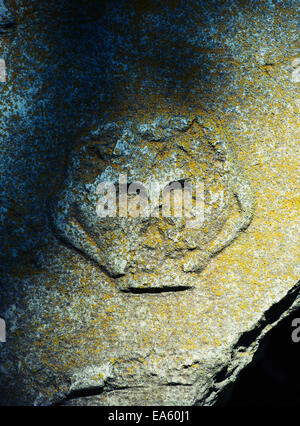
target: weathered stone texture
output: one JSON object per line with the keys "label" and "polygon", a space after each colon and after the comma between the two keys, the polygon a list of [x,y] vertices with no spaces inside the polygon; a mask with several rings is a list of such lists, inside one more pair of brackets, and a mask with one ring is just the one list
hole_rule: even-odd
{"label": "weathered stone texture", "polygon": [[[7,343],[0,343],[0,404],[193,405],[211,405],[220,400],[228,387],[251,360],[265,334],[282,318],[299,306],[299,265],[297,261],[299,220],[298,177],[299,173],[298,128],[299,100],[295,72],[297,65],[297,1],[193,1],[141,2],[129,1],[89,2],[46,2],[10,0],[5,3],[13,14],[16,25],[9,37],[0,37],[0,56],[6,60],[8,82],[0,84],[1,133],[0,138],[1,184],[0,225],[2,270],[1,275],[0,314],[7,322]],[[126,172],[131,180],[180,180],[200,177],[206,188],[206,220],[200,230],[188,231],[179,220],[101,219],[96,215],[96,186],[104,177],[116,181],[120,171]],[[209,195],[224,191],[223,204]]]}

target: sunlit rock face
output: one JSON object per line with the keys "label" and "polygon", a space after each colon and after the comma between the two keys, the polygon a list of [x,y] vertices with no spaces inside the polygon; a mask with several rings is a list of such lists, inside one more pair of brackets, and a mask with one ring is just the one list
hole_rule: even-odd
{"label": "sunlit rock face", "polygon": [[[232,242],[249,225],[253,212],[253,198],[249,185],[234,162],[216,124],[199,118],[188,120],[181,117],[175,117],[168,120],[158,119],[153,122],[121,127],[114,122],[91,132],[90,140],[72,160],[65,190],[61,192],[59,199],[54,202],[52,219],[55,233],[89,259],[93,260],[111,277],[116,278],[116,284],[121,290],[184,289],[194,287],[197,274],[203,270],[210,258]],[[110,213],[103,209],[102,218],[97,209],[100,201],[99,185],[109,182],[117,187],[110,193],[113,209]],[[93,183],[85,183],[83,176],[94,172],[95,166],[102,170]],[[155,193],[154,183],[159,183],[163,188],[173,184],[170,195]],[[110,153],[103,154],[103,142],[106,137],[110,142]],[[121,195],[120,188],[123,184],[125,192]],[[126,205],[121,197],[126,196]],[[141,194],[136,190],[144,190]]]}
{"label": "sunlit rock face", "polygon": [[[6,82],[0,84],[1,134],[0,138],[1,186],[0,225],[2,267],[1,272],[0,315],[6,322],[6,343],[0,343],[0,404],[71,405],[210,405],[221,402],[240,372],[251,360],[266,333],[299,305],[299,266],[297,262],[298,201],[297,116],[299,109],[297,90],[298,61],[296,50],[297,26],[296,1],[245,2],[241,1],[123,2],[7,0],[4,25],[0,26],[0,56],[6,63]],[[137,194],[129,185],[139,182],[145,186],[154,181],[180,184],[173,192],[172,215],[163,216],[164,203],[147,195],[146,211],[152,215],[101,217],[101,182],[114,182],[116,200],[120,200],[119,177],[128,177],[128,205],[133,213]],[[182,218],[173,214],[180,203],[181,189],[200,181],[203,189],[204,221],[193,227],[187,226],[195,217],[196,210],[187,208]]]}

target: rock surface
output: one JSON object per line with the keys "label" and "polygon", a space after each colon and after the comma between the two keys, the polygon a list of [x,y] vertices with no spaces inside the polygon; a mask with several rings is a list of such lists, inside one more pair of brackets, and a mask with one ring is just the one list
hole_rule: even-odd
{"label": "rock surface", "polygon": [[[0,83],[1,139],[1,273],[0,316],[6,320],[7,342],[0,344],[0,404],[133,405],[211,405],[221,401],[227,389],[252,358],[265,334],[300,304],[298,252],[299,200],[297,195],[299,164],[297,156],[299,100],[297,93],[297,18],[295,1],[190,1],[104,2],[55,2],[55,6],[35,1],[16,0],[5,2],[16,23],[14,31],[9,37],[0,36],[0,55],[7,63],[7,83]],[[184,219],[138,218],[99,218],[96,212],[98,183],[105,180],[117,181],[120,172],[127,173],[130,182],[151,180],[176,181],[199,179],[205,183],[205,220],[200,229],[186,230]]]}

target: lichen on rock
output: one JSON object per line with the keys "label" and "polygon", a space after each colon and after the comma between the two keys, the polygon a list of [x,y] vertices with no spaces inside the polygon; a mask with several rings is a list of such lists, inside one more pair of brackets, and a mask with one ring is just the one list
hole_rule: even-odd
{"label": "lichen on rock", "polygon": [[[194,286],[195,274],[203,270],[211,258],[232,242],[250,223],[253,213],[253,196],[249,185],[229,152],[226,142],[221,139],[220,131],[215,123],[206,123],[201,116],[191,120],[178,116],[165,120],[159,117],[153,122],[140,124],[128,123],[121,128],[115,123],[106,124],[93,131],[92,140],[83,145],[72,160],[64,190],[53,203],[52,220],[54,233],[64,241],[98,264],[110,277],[117,278],[116,283],[121,290],[128,291],[138,289],[147,291],[151,289],[190,288]],[[171,212],[171,204],[167,212],[162,211],[162,197],[148,201],[151,196],[150,189],[146,195],[147,206],[134,217],[130,217],[130,198],[124,216],[118,210],[114,217],[101,217],[97,216],[98,186],[106,182],[115,182],[118,187],[121,175],[126,177],[125,186],[138,181],[151,189],[151,182],[162,182],[164,187],[170,183],[178,182],[192,185],[201,185],[203,201],[203,218],[199,219],[200,212],[192,213],[192,201],[189,212]],[[111,142],[111,154],[103,158],[103,141],[106,131]],[[184,186],[179,186],[177,196],[180,210],[184,204]],[[85,183],[84,176],[92,177],[95,166],[102,170],[91,183]],[[137,192],[133,191],[131,198],[137,197]]]}
{"label": "lichen on rock", "polygon": [[[6,0],[6,5],[16,24],[9,37],[0,35],[0,56],[6,63],[6,81],[0,84],[0,153],[1,175],[0,234],[1,281],[0,286],[0,316],[6,323],[6,343],[0,343],[0,405],[211,405],[219,403],[257,351],[265,335],[299,305],[299,265],[298,130],[299,101],[297,82],[298,53],[297,48],[297,2],[292,0],[252,1],[119,1],[95,2],[91,0],[44,2],[36,0]],[[127,174],[128,183],[153,181],[178,183],[180,187],[198,180],[204,187],[204,221],[198,229],[185,226],[189,217],[98,217],[99,195],[97,189],[102,181],[117,183],[121,174]],[[153,209],[157,212],[162,208],[159,202]]]}

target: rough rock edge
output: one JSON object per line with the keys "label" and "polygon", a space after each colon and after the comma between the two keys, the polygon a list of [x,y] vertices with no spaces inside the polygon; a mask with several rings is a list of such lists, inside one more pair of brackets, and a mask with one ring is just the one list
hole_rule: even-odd
{"label": "rough rock edge", "polygon": [[[252,362],[253,358],[264,339],[270,331],[274,329],[283,319],[292,315],[294,311],[300,307],[300,280],[286,294],[285,296],[271,306],[267,310],[253,326],[252,328],[243,333],[241,333],[233,344],[229,363],[225,365],[215,373],[213,383],[210,390],[203,389],[203,397],[196,399],[193,405],[200,406],[204,406],[223,405],[227,399],[233,384],[238,378],[243,369]],[[83,390],[73,391],[71,387],[69,393],[62,398],[58,398],[53,401],[41,405],[84,405],[88,403],[93,406],[93,401],[103,395],[116,391],[123,391],[135,389],[141,389],[145,386],[139,386],[107,387],[104,382],[102,386],[89,387]],[[180,386],[193,386],[197,389],[197,382],[186,385],[182,383],[170,383],[161,386],[167,387]],[[200,386],[198,393],[202,390]]]}
{"label": "rough rock edge", "polygon": [[[243,369],[252,362],[253,358],[259,347],[263,342],[269,332],[275,328],[283,319],[292,315],[294,311],[300,307],[300,280],[286,294],[286,295],[267,309],[267,310],[256,323],[253,327],[240,335],[233,346],[230,363],[216,373],[214,385],[209,394],[196,401],[195,405],[207,405],[209,406],[226,401],[228,391],[230,391],[231,386],[238,378]],[[245,362],[240,362],[242,357]],[[243,352],[243,357],[239,356]]]}

